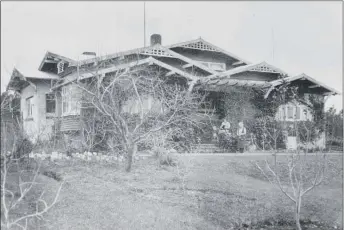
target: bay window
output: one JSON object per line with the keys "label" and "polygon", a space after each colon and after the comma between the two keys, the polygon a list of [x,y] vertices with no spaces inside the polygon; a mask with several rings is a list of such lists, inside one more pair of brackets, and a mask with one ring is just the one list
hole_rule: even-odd
{"label": "bay window", "polygon": [[80,90],[75,85],[69,84],[69,85],[62,87],[62,114],[63,116],[72,115],[79,115],[80,113]]}

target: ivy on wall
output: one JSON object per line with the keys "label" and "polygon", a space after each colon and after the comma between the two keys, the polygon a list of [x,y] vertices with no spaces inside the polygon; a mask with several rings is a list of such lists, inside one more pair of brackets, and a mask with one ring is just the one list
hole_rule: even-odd
{"label": "ivy on wall", "polygon": [[[249,132],[255,136],[261,148],[267,148],[266,144],[273,147],[284,148],[284,136],[288,134],[292,135],[291,129],[298,135],[301,142],[307,141],[308,138],[311,141],[315,139],[319,133],[323,131],[324,117],[324,103],[323,96],[311,94],[306,95],[303,90],[296,86],[293,86],[287,83],[284,83],[270,92],[269,98],[264,98],[266,91],[245,88],[233,87],[227,92],[222,94],[220,106],[217,110],[220,118],[226,118],[236,129],[236,125],[239,121],[243,120]],[[310,110],[314,119],[313,121],[300,121],[293,125],[289,124],[281,124],[284,122],[277,122],[274,118],[280,106],[286,104],[295,102],[297,104],[305,104]],[[271,134],[277,134],[277,130],[281,130],[278,137],[272,137]],[[311,134],[307,136],[303,134],[307,132]]]}

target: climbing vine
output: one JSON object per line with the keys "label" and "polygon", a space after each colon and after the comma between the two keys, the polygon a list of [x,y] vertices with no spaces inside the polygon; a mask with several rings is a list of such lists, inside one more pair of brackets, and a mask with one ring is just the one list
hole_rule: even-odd
{"label": "climbing vine", "polygon": [[[220,107],[218,111],[220,118],[225,118],[235,127],[239,120],[243,120],[247,128],[249,133],[254,135],[256,139],[258,147],[263,149],[270,148],[284,148],[284,143],[285,135],[297,135],[300,142],[312,141],[317,137],[319,133],[323,131],[324,113],[323,109],[324,105],[323,95],[305,94],[305,91],[296,86],[291,85],[287,83],[283,83],[278,87],[274,88],[270,93],[268,97],[265,97],[266,91],[249,88],[232,87],[230,91],[222,94]],[[313,117],[313,121],[298,121],[293,125],[284,122],[276,121],[275,117],[280,106],[289,103],[294,104],[305,104],[310,110]],[[307,141],[304,136],[305,131],[313,134],[307,136],[311,138]],[[278,132],[279,137],[275,136]]]}

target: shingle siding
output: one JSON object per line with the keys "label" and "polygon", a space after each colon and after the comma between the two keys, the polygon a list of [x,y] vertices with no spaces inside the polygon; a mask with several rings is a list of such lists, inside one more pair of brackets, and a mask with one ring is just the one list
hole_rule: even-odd
{"label": "shingle siding", "polygon": [[80,116],[65,116],[67,117],[62,117],[60,121],[61,122],[60,129],[61,132],[72,131],[76,131],[81,129],[81,125]]}

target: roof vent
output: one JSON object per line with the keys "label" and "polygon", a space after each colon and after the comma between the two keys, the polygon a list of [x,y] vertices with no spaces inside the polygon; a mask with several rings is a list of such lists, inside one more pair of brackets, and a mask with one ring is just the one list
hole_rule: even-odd
{"label": "roof vent", "polygon": [[154,34],[152,35],[151,36],[151,40],[150,38],[151,46],[157,45],[155,44],[160,44],[161,46],[162,42],[161,43],[162,39],[160,34]]}

